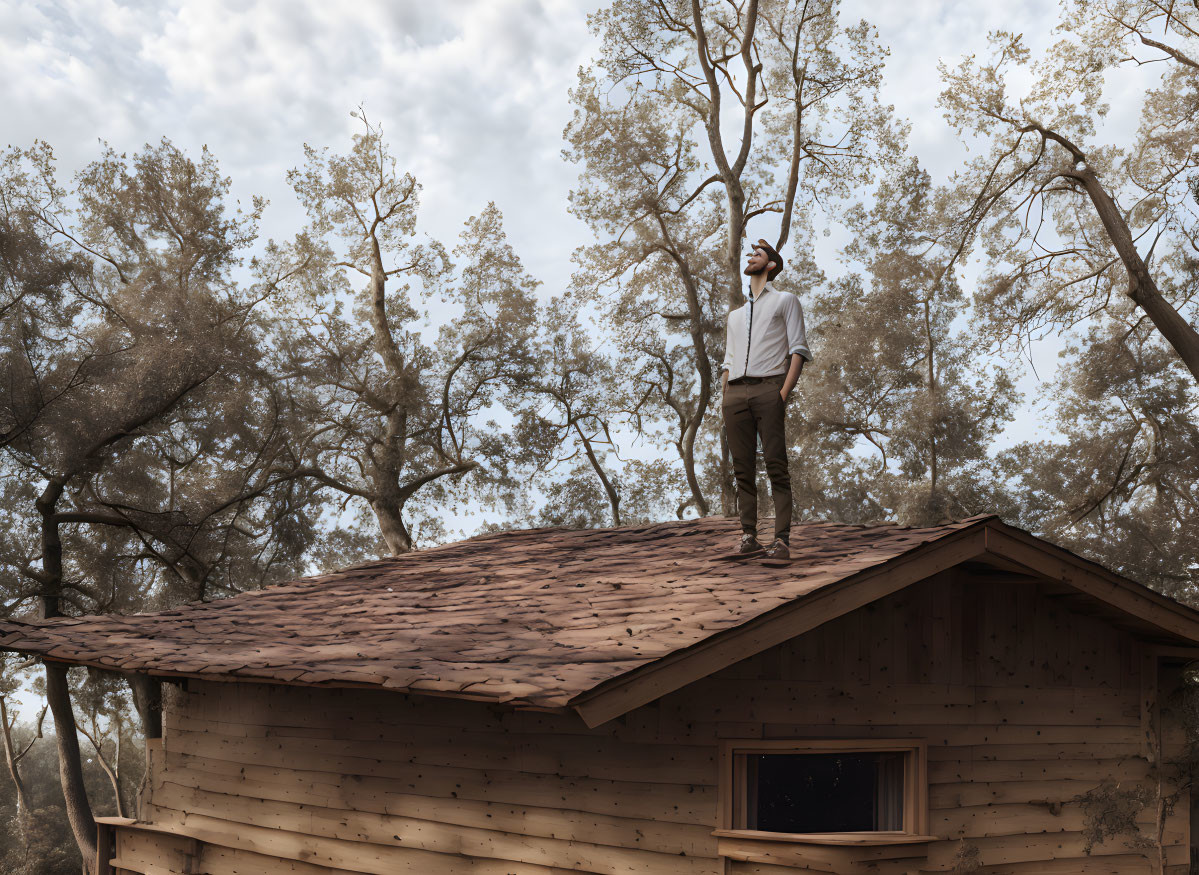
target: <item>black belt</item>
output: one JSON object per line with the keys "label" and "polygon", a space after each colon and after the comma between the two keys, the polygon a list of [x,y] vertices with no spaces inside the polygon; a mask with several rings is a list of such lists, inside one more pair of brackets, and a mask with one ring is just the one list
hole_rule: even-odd
{"label": "black belt", "polygon": [[776,375],[767,377],[754,377],[744,376],[740,378],[731,379],[727,382],[731,385],[742,384],[758,384],[772,380],[776,380],[780,378],[785,378],[785,375]]}

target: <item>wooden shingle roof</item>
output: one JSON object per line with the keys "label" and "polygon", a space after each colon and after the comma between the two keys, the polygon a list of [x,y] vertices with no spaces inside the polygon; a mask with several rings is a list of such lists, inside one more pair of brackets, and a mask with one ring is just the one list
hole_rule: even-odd
{"label": "wooden shingle roof", "polygon": [[791,533],[793,562],[787,569],[715,560],[737,540],[737,520],[712,518],[589,531],[546,529],[499,533],[276,585],[221,600],[150,613],[0,622],[0,649],[34,653],[66,662],[158,675],[338,686],[369,686],[558,709],[641,668],[772,616],[781,608],[810,600],[836,585],[955,541],[956,551],[938,548],[947,568],[980,552],[987,526],[1018,533],[989,515],[922,529],[885,525],[796,524]]}

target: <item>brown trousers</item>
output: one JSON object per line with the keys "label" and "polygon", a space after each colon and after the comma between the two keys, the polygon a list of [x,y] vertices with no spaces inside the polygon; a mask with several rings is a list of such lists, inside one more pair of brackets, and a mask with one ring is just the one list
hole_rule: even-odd
{"label": "brown trousers", "polygon": [[785,376],[765,377],[759,383],[735,383],[727,386],[722,403],[722,410],[737,487],[738,508],[743,532],[757,535],[757,498],[756,467],[757,445],[760,437],[766,470],[770,481],[775,514],[774,527],[775,538],[788,539],[792,516],[792,492],[788,463],[785,429],[786,403],[781,396]]}

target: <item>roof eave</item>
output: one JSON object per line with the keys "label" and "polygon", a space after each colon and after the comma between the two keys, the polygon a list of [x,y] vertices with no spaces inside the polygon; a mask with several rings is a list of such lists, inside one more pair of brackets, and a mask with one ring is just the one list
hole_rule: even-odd
{"label": "roof eave", "polygon": [[1199,612],[1163,595],[990,516],[969,527],[839,581],[739,625],[610,680],[572,698],[569,703],[589,727],[598,726],[717,671],[929,577],[966,562],[997,557],[1022,566],[1041,579],[1067,585],[1155,628],[1165,637],[1199,645]]}
{"label": "roof eave", "polygon": [[574,713],[570,706],[540,703],[521,698],[504,699],[489,695],[465,691],[435,690],[407,687],[384,687],[378,684],[347,680],[334,680],[313,683],[268,676],[225,674],[179,671],[157,668],[127,667],[79,657],[57,657],[29,648],[0,646],[0,650],[34,656],[41,660],[73,666],[87,667],[128,676],[143,675],[162,681],[177,683],[188,680],[221,683],[266,684],[317,689],[346,689],[380,691],[420,697],[450,698],[524,711],[557,714]]}
{"label": "roof eave", "polygon": [[982,555],[986,550],[984,521],[916,548],[896,558],[820,588],[810,594],[610,680],[572,698],[569,703],[589,727],[595,727],[717,671],[926,578]]}
{"label": "roof eave", "polygon": [[1193,645],[1199,643],[1199,611],[1141,584],[1020,529],[995,520],[987,525],[985,533],[987,553],[1026,567],[1040,578],[1070,587],[1155,628],[1163,634]]}

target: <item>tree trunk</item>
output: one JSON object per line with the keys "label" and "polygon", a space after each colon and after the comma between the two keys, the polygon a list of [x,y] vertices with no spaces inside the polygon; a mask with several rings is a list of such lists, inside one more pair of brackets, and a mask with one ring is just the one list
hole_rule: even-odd
{"label": "tree trunk", "polygon": [[96,758],[109,779],[113,791],[117,817],[124,817],[125,809],[121,794],[119,774],[118,775],[121,725],[119,718],[116,722],[117,742],[116,753],[114,763],[110,763],[102,753],[100,746],[102,739],[97,728],[93,723],[93,728],[96,732]]}
{"label": "tree trunk", "polygon": [[699,380],[699,392],[692,415],[682,436],[681,449],[686,478],[700,516],[709,516],[710,506],[701,489],[696,471],[695,444],[712,396],[712,374],[711,361],[707,353],[702,324],[703,317],[697,294],[692,288],[688,288],[688,302],[691,313],[691,334]]}
{"label": "tree trunk", "polygon": [[934,342],[931,324],[931,300],[926,298],[923,303],[924,319],[927,347],[927,372],[929,408],[934,417],[930,420],[928,437],[930,457],[930,510],[936,510],[937,501],[938,461],[936,437],[937,387],[935,375]]}
{"label": "tree trunk", "polygon": [[745,226],[744,209],[744,193],[739,180],[726,181],[727,204],[726,253],[726,263],[729,278],[728,297],[728,308],[730,312],[744,304],[743,281],[741,265],[741,249]]}
{"label": "tree trunk", "polygon": [[688,317],[688,329],[695,358],[694,362],[699,382],[698,396],[689,416],[683,418],[683,430],[678,443],[678,447],[692,499],[700,516],[709,516],[710,505],[703,493],[697,476],[694,447],[712,397],[712,373],[711,360],[708,354],[704,329],[704,316],[699,287],[687,263],[681,254],[661,213],[656,215],[660,230],[669,247],[669,254],[674,261],[684,288]]}
{"label": "tree trunk", "polygon": [[708,107],[703,119],[711,154],[726,191],[727,213],[725,261],[729,280],[727,292],[730,311],[741,305],[742,287],[740,260],[740,247],[745,225],[745,195],[741,177],[752,138],[752,121],[758,70],[752,63],[752,43],[757,14],[757,0],[750,0],[746,15],[746,31],[742,39],[741,53],[748,75],[746,86],[741,148],[736,161],[731,164],[724,148],[721,126],[721,84],[711,59],[702,13],[700,0],[692,0],[691,7],[693,31],[697,56],[708,87]]}
{"label": "tree trunk", "polygon": [[161,690],[161,681],[142,673],[130,673],[125,676],[132,693],[135,708],[138,713],[141,724],[143,737],[148,740],[162,737]]}
{"label": "tree trunk", "polygon": [[386,309],[386,274],[377,237],[372,232],[371,239],[371,307],[370,316],[373,333],[374,348],[383,360],[391,376],[398,381],[404,376],[405,366],[403,354],[396,343],[389,324]]}
{"label": "tree trunk", "polygon": [[[130,673],[125,676],[131,689],[134,705],[141,723],[143,738],[148,742],[162,737],[162,682],[146,674]],[[146,765],[135,798],[134,815],[139,818],[142,813],[141,809],[147,787],[152,778],[151,771],[152,764],[148,743],[143,750]]]}
{"label": "tree trunk", "polygon": [[15,788],[17,807],[18,823],[23,827],[24,819],[28,812],[27,798],[25,786],[19,772],[18,758],[12,737],[8,716],[6,699],[0,696],[0,722],[2,722],[3,738],[6,760],[10,776]]}
{"label": "tree trunk", "polygon": [[46,697],[55,721],[55,733],[59,757],[60,777],[68,819],[83,859],[84,870],[89,873],[93,871],[96,854],[96,826],[84,784],[76,725],[69,694],[66,665],[44,660],[46,680]]}
{"label": "tree trunk", "polygon": [[1148,316],[1154,325],[1180,357],[1195,379],[1199,383],[1199,332],[1183,318],[1163,296],[1151,275],[1148,266],[1137,250],[1134,239],[1120,211],[1089,165],[1084,165],[1084,169],[1064,174],[1082,182],[1113,245],[1126,268],[1129,281],[1128,295]]}
{"label": "tree trunk", "polygon": [[[46,677],[46,698],[54,718],[60,776],[67,816],[83,859],[83,872],[90,873],[93,868],[96,855],[96,826],[84,782],[80,749],[67,680],[67,669],[65,665],[43,660]],[[46,619],[61,616],[61,596],[63,575],[61,542],[58,522],[54,519],[57,503],[64,489],[64,482],[56,478],[49,481],[35,504],[42,519],[41,534],[43,579],[40,599],[42,616]]]}
{"label": "tree trunk", "polygon": [[403,398],[406,369],[404,356],[391,331],[386,309],[386,275],[378,239],[372,228],[370,239],[371,281],[371,320],[374,349],[383,361],[391,378],[393,397],[389,398],[388,408],[380,411],[386,416],[382,446],[371,452],[380,454],[371,461],[375,491],[370,502],[386,544],[392,556],[412,551],[412,538],[402,519],[403,502],[398,484],[404,467],[407,415]]}
{"label": "tree trunk", "polygon": [[731,461],[729,448],[727,440],[727,433],[722,425],[720,432],[720,475],[722,515],[728,517],[737,516],[736,499],[736,494],[731,471]]}
{"label": "tree trunk", "polygon": [[680,446],[686,479],[699,515],[708,516],[711,508],[702,493],[695,467],[694,446],[696,435],[701,418],[703,408],[698,408],[683,437]]}
{"label": "tree trunk", "polygon": [[615,487],[607,476],[593,450],[590,442],[576,421],[574,425],[579,438],[583,443],[586,455],[605,491],[609,500],[614,526],[621,526],[622,522],[619,512],[620,497]]}
{"label": "tree trunk", "polygon": [[411,551],[413,547],[412,537],[402,519],[402,505],[380,499],[371,500],[371,506],[377,519],[381,533],[392,555],[400,555]]}

